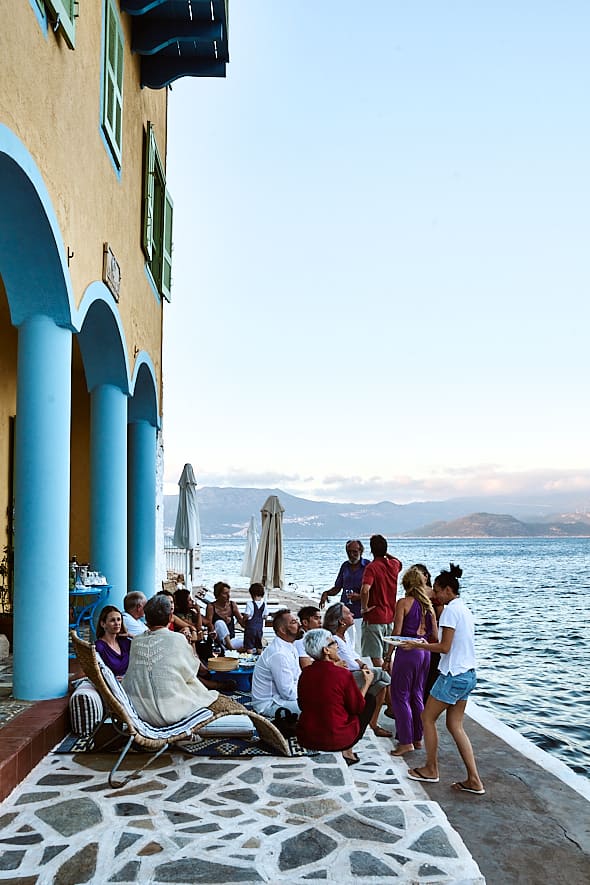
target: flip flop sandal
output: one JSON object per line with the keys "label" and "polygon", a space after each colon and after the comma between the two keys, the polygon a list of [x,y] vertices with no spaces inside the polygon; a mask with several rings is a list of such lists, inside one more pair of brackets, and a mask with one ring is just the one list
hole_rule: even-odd
{"label": "flip flop sandal", "polygon": [[407,777],[412,780],[420,782],[429,783],[439,783],[439,777],[429,777],[421,774],[419,769],[415,768],[413,769],[409,769],[407,773]]}
{"label": "flip flop sandal", "polygon": [[460,782],[456,782],[451,785],[451,788],[457,791],[469,793],[476,795],[484,795],[486,791],[483,788],[478,790],[478,789],[469,788]]}

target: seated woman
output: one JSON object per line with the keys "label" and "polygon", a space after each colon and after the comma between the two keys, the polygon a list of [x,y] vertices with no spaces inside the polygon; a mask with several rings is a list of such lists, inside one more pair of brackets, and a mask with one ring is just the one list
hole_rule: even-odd
{"label": "seated woman", "polygon": [[323,626],[333,634],[337,642],[339,656],[352,673],[360,689],[363,684],[363,670],[369,669],[373,674],[373,681],[369,689],[369,694],[375,697],[375,709],[369,724],[377,737],[391,737],[391,732],[378,725],[378,718],[383,705],[387,703],[387,693],[391,680],[389,674],[382,668],[367,665],[357,656],[353,645],[346,640],[346,634],[354,625],[354,614],[347,606],[341,603],[336,603],[327,610],[324,616]]}
{"label": "seated woman", "polygon": [[184,588],[179,588],[173,593],[175,613],[184,621],[195,628],[199,632],[203,633],[202,618],[198,605],[194,602],[188,589]]}
{"label": "seated woman", "polygon": [[362,670],[362,688],[358,687],[352,674],[342,663],[339,657],[336,639],[328,630],[314,629],[307,632],[304,637],[306,654],[313,659],[313,663],[302,671],[298,683],[298,702],[301,712],[297,726],[297,738],[302,747],[329,751],[340,750],[347,764],[351,765],[359,761],[359,757],[353,752],[352,747],[363,735],[374,711],[375,699],[366,693],[374,677],[370,669]]}
{"label": "seated woman", "polygon": [[156,595],[163,595],[170,599],[171,603],[171,616],[168,628],[172,631],[179,632],[186,638],[189,643],[193,644],[204,638],[203,637],[202,623],[199,629],[187,620],[179,616],[176,612],[175,595],[169,591],[163,590]]}
{"label": "seated woman", "polygon": [[144,611],[148,632],[135,638],[131,644],[129,666],[122,683],[140,717],[154,726],[162,726],[178,722],[201,707],[209,707],[218,697],[218,692],[206,689],[198,678],[199,662],[182,636],[168,629],[172,608],[171,598],[163,594],[158,594],[147,601]]}
{"label": "seated woman", "polygon": [[126,672],[128,666],[131,641],[123,625],[122,615],[118,608],[112,605],[105,605],[99,614],[96,632],[97,637],[96,650],[105,664],[111,669],[117,678],[122,678]]}
{"label": "seated woman", "polygon": [[215,602],[207,604],[205,622],[210,629],[214,630],[221,645],[228,650],[241,650],[243,646],[243,637],[237,637],[235,633],[236,620],[243,629],[247,623],[234,602],[230,598],[230,585],[221,581],[215,584],[213,590]]}

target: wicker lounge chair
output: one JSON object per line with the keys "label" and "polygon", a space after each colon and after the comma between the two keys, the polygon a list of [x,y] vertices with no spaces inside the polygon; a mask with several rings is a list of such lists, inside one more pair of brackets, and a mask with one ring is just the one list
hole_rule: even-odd
{"label": "wicker lounge chair", "polygon": [[[126,742],[109,775],[108,784],[113,788],[123,787],[131,778],[139,776],[143,770],[172,744],[194,740],[200,729],[221,717],[238,714],[246,715],[250,718],[261,739],[277,749],[281,755],[291,756],[288,743],[272,722],[229,698],[221,696],[209,707],[200,709],[183,721],[166,727],[157,728],[140,719],[121,684],[96,652],[95,647],[78,636],[75,631],[71,631],[71,640],[78,659],[85,673],[101,695],[105,706],[105,715],[110,714],[113,726],[120,735],[126,738]],[[156,753],[145,764],[121,780],[115,779],[116,772],[133,744],[139,748]]]}

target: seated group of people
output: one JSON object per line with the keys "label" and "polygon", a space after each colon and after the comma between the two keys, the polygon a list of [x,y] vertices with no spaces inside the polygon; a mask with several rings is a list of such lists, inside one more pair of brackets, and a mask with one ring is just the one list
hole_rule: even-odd
{"label": "seated group of people", "polygon": [[378,725],[378,717],[386,698],[391,676],[382,668],[369,665],[355,655],[354,647],[345,640],[345,633],[355,621],[347,606],[339,603],[327,609],[323,622],[320,610],[314,606],[304,606],[297,615],[286,609],[279,610],[272,620],[275,637],[259,658],[254,668],[252,684],[252,704],[255,711],[270,718],[283,708],[298,715],[297,736],[301,745],[311,749],[332,751],[341,750],[347,765],[360,761],[352,748],[362,736],[368,724],[377,736],[387,737],[392,734]]}
{"label": "seated group of people", "polygon": [[[155,727],[177,722],[199,707],[208,706],[217,699],[219,691],[230,691],[236,686],[229,680],[222,683],[213,680],[206,664],[197,654],[198,646],[204,644],[210,655],[214,637],[225,649],[242,648],[261,651],[263,627],[267,614],[263,585],[255,584],[250,587],[251,599],[243,616],[230,597],[230,586],[223,581],[214,585],[215,602],[208,604],[204,618],[185,587],[179,586],[174,594],[164,590],[149,599],[140,591],[132,591],[124,597],[122,613],[115,605],[104,606],[98,617],[96,649],[103,661],[122,682],[139,715]],[[235,620],[244,628],[243,639],[235,635]],[[205,642],[205,630],[209,633],[210,643]]]}

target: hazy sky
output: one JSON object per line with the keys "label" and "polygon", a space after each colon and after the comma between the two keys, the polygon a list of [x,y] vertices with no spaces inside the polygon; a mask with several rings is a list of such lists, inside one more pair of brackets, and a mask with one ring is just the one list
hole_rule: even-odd
{"label": "hazy sky", "polygon": [[200,485],[277,486],[303,496],[342,501],[420,500],[491,491],[590,488],[588,395],[590,254],[590,4],[583,0],[376,0],[234,0],[230,5],[228,78],[177,80],[170,95],[168,182],[175,204],[173,302],[165,308],[164,416],[166,491],[174,492],[184,461],[192,462]]}

